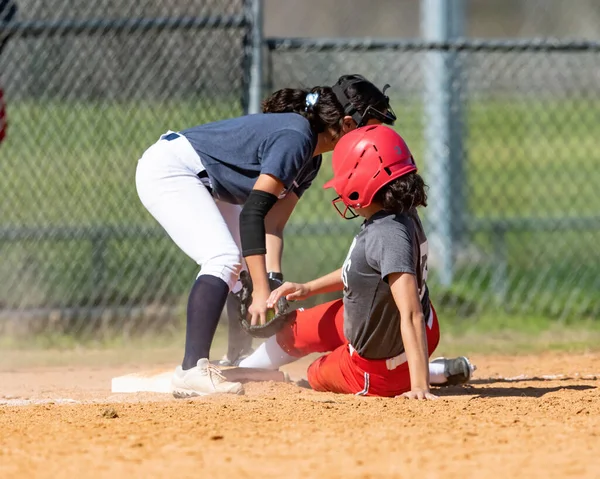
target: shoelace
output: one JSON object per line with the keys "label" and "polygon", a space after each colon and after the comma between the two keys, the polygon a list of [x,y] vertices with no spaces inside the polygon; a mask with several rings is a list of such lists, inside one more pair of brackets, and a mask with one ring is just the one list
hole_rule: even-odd
{"label": "shoelace", "polygon": [[228,381],[227,380],[226,378],[218,368],[211,364],[209,364],[207,368],[208,374],[212,377],[213,374],[217,376],[217,378],[218,378],[224,381]]}

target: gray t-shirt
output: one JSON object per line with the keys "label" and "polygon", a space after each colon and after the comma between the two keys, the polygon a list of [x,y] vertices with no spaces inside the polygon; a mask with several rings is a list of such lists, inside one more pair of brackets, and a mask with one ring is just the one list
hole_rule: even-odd
{"label": "gray t-shirt", "polygon": [[414,208],[408,214],[397,214],[380,211],[374,215],[362,225],[360,233],[355,237],[343,266],[344,298],[344,331],[346,338],[362,357],[372,359],[387,359],[401,354],[404,350],[400,327],[400,315],[387,280],[388,275],[392,273],[408,273],[416,276],[424,314],[428,317],[430,309],[429,297],[426,284],[427,272],[427,239],[417,212]]}
{"label": "gray t-shirt", "polygon": [[322,162],[321,156],[312,157],[317,141],[317,135],[312,132],[309,122],[299,114],[293,113],[249,115],[197,126],[181,132],[190,142],[199,155],[211,182],[214,197],[233,204],[244,204],[259,174],[269,174],[277,178],[284,184],[285,188],[280,198],[292,190],[299,198],[311,184],[317,174]]}

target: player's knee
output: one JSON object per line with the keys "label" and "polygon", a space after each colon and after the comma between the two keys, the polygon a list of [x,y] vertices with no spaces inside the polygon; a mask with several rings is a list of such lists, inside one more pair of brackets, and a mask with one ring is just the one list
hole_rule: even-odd
{"label": "player's knee", "polygon": [[236,283],[242,268],[242,257],[240,252],[235,246],[225,251],[223,251],[205,260],[202,265],[200,274],[206,274],[218,277],[228,284],[230,291]]}

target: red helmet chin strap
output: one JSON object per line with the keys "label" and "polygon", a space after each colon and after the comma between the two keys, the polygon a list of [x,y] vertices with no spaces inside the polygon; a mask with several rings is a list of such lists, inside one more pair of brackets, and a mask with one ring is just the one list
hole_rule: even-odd
{"label": "red helmet chin strap", "polygon": [[[342,198],[339,196],[332,200],[332,204],[340,216],[347,220],[355,219],[360,216],[354,211],[352,207],[344,204]],[[339,203],[342,203],[345,207],[343,211],[340,208]]]}

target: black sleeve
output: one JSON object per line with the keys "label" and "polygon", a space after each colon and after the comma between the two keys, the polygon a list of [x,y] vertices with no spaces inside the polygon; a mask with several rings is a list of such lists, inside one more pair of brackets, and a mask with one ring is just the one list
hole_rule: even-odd
{"label": "black sleeve", "polygon": [[260,190],[252,190],[240,214],[239,225],[240,223],[240,234],[242,250],[242,255],[245,257],[255,255],[262,255],[266,254],[265,226],[264,221],[267,214],[278,200],[277,196]]}

